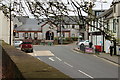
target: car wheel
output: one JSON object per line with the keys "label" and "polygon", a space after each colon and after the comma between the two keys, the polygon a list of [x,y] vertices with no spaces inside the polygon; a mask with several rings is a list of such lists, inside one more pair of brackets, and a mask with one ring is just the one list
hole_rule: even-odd
{"label": "car wheel", "polygon": [[31,51],[33,54],[33,49]]}
{"label": "car wheel", "polygon": [[83,42],[81,45],[84,46]]}
{"label": "car wheel", "polygon": [[22,48],[21,51],[24,51]]}

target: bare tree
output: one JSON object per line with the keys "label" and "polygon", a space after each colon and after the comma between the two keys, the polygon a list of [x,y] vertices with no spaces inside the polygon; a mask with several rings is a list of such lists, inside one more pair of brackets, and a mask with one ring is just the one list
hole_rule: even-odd
{"label": "bare tree", "polygon": [[[43,1],[37,0],[32,1],[26,0],[24,0],[24,2],[27,7],[29,11],[35,18],[41,22],[42,21],[46,21],[46,20],[50,21],[61,29],[62,25],[61,23],[66,23],[66,20],[65,22],[64,17],[68,17],[70,21],[71,20],[74,21],[78,26],[79,24],[79,30],[80,34],[81,29],[85,31],[87,31],[85,30],[89,28],[86,28],[86,25],[90,27],[96,28],[98,30],[104,35],[106,39],[116,42],[117,42],[118,39],[113,35],[112,31],[108,30],[105,25],[108,23],[105,21],[100,20],[98,17],[93,14],[92,13],[92,9],[95,4],[93,3],[95,2],[89,1],[89,2],[85,0],[67,0],[67,3],[65,3],[61,1],[47,1],[43,3],[41,2]],[[23,6],[22,2],[20,3],[14,2],[13,10],[14,10],[16,11],[14,12],[19,12],[20,15],[20,12],[23,13],[22,11],[26,11]],[[92,24],[90,23],[97,20],[98,20],[97,23],[100,24],[101,27],[99,28]],[[9,9],[5,7],[7,6],[2,5],[2,8],[5,13],[7,13],[7,9]],[[20,8],[15,10],[15,9],[15,5],[21,7],[22,10],[20,10]],[[77,17],[70,17],[70,12],[71,12]],[[87,14],[89,15],[84,17],[83,12]],[[72,7],[68,7],[68,5],[70,6]],[[52,15],[52,20],[51,18]]]}

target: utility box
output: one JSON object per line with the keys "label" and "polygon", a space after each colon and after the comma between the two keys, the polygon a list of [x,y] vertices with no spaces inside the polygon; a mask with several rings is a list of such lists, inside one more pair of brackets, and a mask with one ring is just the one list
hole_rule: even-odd
{"label": "utility box", "polygon": [[99,51],[97,52],[102,52],[102,46],[100,45],[95,45],[95,50]]}

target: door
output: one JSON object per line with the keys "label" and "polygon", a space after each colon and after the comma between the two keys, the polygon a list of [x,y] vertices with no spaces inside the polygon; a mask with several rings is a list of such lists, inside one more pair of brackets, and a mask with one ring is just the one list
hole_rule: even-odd
{"label": "door", "polygon": [[47,31],[46,34],[46,40],[54,40],[54,33],[50,31]]}

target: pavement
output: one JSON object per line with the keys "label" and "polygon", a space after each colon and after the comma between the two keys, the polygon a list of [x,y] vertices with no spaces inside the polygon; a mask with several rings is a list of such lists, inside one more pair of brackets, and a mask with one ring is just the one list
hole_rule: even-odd
{"label": "pavement", "polygon": [[[120,65],[120,56],[115,55],[111,56],[110,55],[109,53],[100,53],[98,54],[92,53],[98,57],[105,59],[114,63]],[[79,52],[81,51],[77,48],[74,49],[74,50]],[[88,52],[88,54],[89,54],[89,53]]]}

